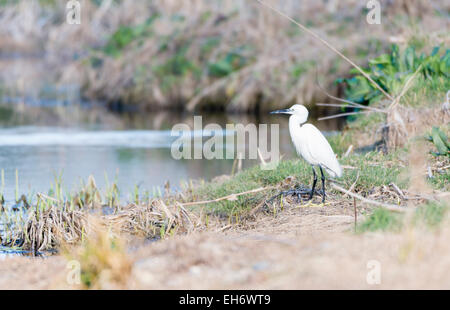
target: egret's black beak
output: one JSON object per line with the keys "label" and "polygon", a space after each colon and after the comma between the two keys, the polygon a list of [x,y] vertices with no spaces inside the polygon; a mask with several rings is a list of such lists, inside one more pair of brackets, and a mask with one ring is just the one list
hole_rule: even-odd
{"label": "egret's black beak", "polygon": [[290,109],[280,109],[282,110],[278,110],[270,112],[270,114],[291,114],[292,110]]}

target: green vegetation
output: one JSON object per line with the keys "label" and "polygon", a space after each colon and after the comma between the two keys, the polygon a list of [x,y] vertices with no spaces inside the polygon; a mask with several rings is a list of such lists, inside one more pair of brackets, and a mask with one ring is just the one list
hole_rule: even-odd
{"label": "green vegetation", "polygon": [[129,260],[123,240],[116,237],[112,236],[112,232],[107,230],[98,223],[94,222],[90,225],[94,226],[90,234],[89,238],[84,239],[78,247],[72,248],[68,247],[64,249],[64,253],[70,262],[69,264],[75,261],[79,263],[80,271],[80,276],[81,286],[86,289],[101,289],[107,283],[114,283],[120,287],[124,285],[131,271],[132,262]]}
{"label": "green vegetation", "polygon": [[407,106],[415,108],[426,107],[434,107],[438,105],[441,105],[445,97],[446,92],[450,89],[450,79],[446,77],[442,76],[437,76],[432,79],[428,79],[421,75],[419,75],[415,80],[409,91],[403,96],[402,103]]}
{"label": "green vegetation", "polygon": [[[195,191],[195,198],[201,200],[210,200],[250,190],[261,187],[273,186],[278,184],[290,176],[295,177],[298,183],[309,185],[312,181],[312,174],[310,165],[302,160],[288,160],[280,162],[278,167],[273,170],[262,170],[259,166],[255,166],[240,173],[228,180],[222,183],[207,183]],[[379,187],[386,184],[395,183],[402,187],[406,185],[408,181],[400,177],[403,170],[399,165],[395,165],[404,154],[404,150],[384,155],[380,152],[370,152],[364,155],[355,154],[340,160],[342,164],[354,167],[355,169],[346,170],[340,182],[343,182],[349,188],[358,177],[357,185],[355,188],[356,191],[365,195]],[[237,197],[237,200],[228,201],[227,200],[209,204],[207,207],[211,212],[226,215],[244,214],[275,192],[277,191],[273,190],[268,192],[252,194],[250,198],[246,196]],[[386,169],[386,162],[391,162],[390,168]],[[331,188],[327,189],[331,192]]]}
{"label": "green vegetation", "polygon": [[401,215],[397,213],[392,212],[385,209],[379,208],[374,211],[363,223],[359,224],[357,228],[357,232],[361,233],[370,231],[370,232],[382,230],[380,231],[399,231],[402,226]]}
{"label": "green vegetation", "polygon": [[[441,47],[435,47],[428,57],[423,52],[420,56],[416,55],[414,46],[409,46],[402,53],[397,45],[393,45],[390,54],[384,54],[376,58],[369,60],[369,68],[364,71],[387,92],[395,95],[399,94],[408,79],[410,79],[418,69],[424,80],[432,80],[438,78],[448,79],[450,76],[450,48],[441,56],[439,52]],[[361,74],[356,69],[352,69],[349,73],[356,74],[354,77],[346,79],[339,79],[338,82],[344,82],[348,85],[345,94],[348,100],[362,104],[370,104],[380,100],[382,97],[382,93],[372,85],[368,79]]]}
{"label": "green vegetation", "polygon": [[228,75],[238,70],[246,65],[247,61],[245,57],[239,53],[238,49],[237,51],[233,51],[228,53],[223,57],[216,62],[208,64],[208,70],[210,75],[216,77],[223,77]]}
{"label": "green vegetation", "polygon": [[431,134],[428,138],[428,140],[433,142],[436,147],[437,151],[438,152],[432,152],[433,155],[438,156],[450,156],[450,142],[448,138],[444,132],[439,128],[435,126],[432,129]]}
{"label": "green vegetation", "polygon": [[[394,212],[383,209],[376,209],[372,214],[368,215],[367,219],[357,226],[357,233],[380,231],[384,231],[399,232],[406,223],[406,219],[404,214]],[[419,226],[423,225],[428,228],[438,228],[443,221],[450,207],[441,203],[432,202],[419,206],[416,210],[409,225]]]}
{"label": "green vegetation", "polygon": [[442,203],[438,203],[432,202],[422,206],[418,208],[415,214],[414,220],[416,224],[424,224],[428,227],[434,228],[438,226],[443,220],[445,216],[449,210],[449,206]]}
{"label": "green vegetation", "polygon": [[142,40],[152,35],[153,33],[151,29],[152,24],[158,16],[158,14],[147,19],[145,23],[135,26],[120,26],[118,30],[111,36],[106,44],[102,50],[106,55],[117,58],[121,56],[124,49],[130,44],[135,41]]}

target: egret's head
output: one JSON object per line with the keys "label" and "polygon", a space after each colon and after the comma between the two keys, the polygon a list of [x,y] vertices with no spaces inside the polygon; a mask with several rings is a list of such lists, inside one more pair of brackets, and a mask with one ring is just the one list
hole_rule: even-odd
{"label": "egret's head", "polygon": [[300,123],[305,123],[307,120],[309,112],[308,111],[305,106],[298,104],[296,104],[291,107],[292,108],[279,110],[275,111],[269,113],[272,114],[283,114],[294,115],[299,119]]}

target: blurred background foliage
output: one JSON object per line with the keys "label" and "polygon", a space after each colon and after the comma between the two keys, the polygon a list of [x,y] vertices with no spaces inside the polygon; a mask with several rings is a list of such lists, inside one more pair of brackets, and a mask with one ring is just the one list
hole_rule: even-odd
{"label": "blurred background foliage", "polygon": [[[380,98],[380,93],[364,78],[321,44],[278,15],[254,1],[242,0],[148,0],[142,1],[120,0],[80,0],[82,9],[81,25],[66,24],[66,1],[46,0],[0,0],[0,55],[9,59],[0,62],[0,88],[3,93],[39,96],[46,83],[60,87],[75,86],[86,100],[101,100],[113,107],[135,106],[144,109],[217,110],[231,112],[247,112],[264,111],[297,103],[308,105],[329,100],[316,84],[320,83],[331,94],[369,105]],[[448,28],[449,4],[442,1],[399,0],[382,2],[382,25],[369,25],[366,21],[367,10],[365,1],[350,0],[344,1],[331,0],[313,1],[286,0],[282,1],[265,0],[307,26],[358,63],[387,91],[396,93],[405,80],[421,66],[421,74],[425,77],[441,76],[447,79],[449,73]],[[11,58],[31,58],[40,65],[11,65]],[[45,78],[35,78],[45,72]]]}

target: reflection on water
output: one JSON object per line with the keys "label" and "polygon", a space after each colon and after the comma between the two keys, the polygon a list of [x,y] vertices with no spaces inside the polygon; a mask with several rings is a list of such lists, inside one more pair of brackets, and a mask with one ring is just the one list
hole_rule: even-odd
{"label": "reflection on water", "polygon": [[[80,105],[68,106],[39,107],[21,103],[0,104],[0,168],[5,170],[5,184],[4,193],[7,200],[13,200],[15,188],[15,170],[19,172],[19,191],[28,194],[48,191],[56,176],[62,173],[62,177],[65,189],[69,191],[78,188],[81,180],[85,180],[92,174],[100,188],[105,189],[106,177],[111,181],[116,179],[124,200],[137,184],[141,192],[148,191],[152,192],[156,187],[162,187],[167,180],[173,188],[179,188],[180,182],[192,179],[203,179],[208,180],[218,175],[231,173],[233,160],[176,160],[172,158],[170,149],[171,143],[174,139],[170,134],[173,124],[184,123],[193,128],[193,115],[177,114],[167,112],[153,113],[126,113],[120,115],[108,112],[101,107]],[[290,158],[294,153],[287,130],[287,118],[268,116],[257,117],[237,115],[212,114],[203,116],[203,126],[210,123],[216,123],[225,128],[226,123],[256,123],[280,123],[280,153]],[[336,121],[315,123],[322,131],[329,132],[338,130],[340,124]],[[248,160],[243,162],[244,167],[256,164],[257,161]]]}

